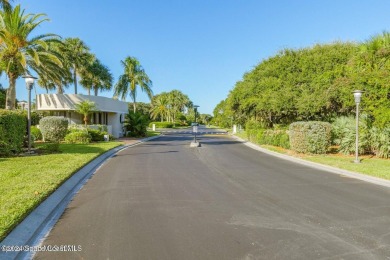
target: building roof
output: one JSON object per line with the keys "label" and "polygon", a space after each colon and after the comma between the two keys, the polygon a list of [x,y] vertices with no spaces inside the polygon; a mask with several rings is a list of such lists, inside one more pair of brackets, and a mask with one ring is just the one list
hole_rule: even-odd
{"label": "building roof", "polygon": [[125,102],[106,97],[86,95],[80,94],[38,94],[37,97],[37,110],[42,111],[76,111],[76,105],[85,100],[94,102],[99,111],[103,112],[128,113],[128,106],[127,102]]}

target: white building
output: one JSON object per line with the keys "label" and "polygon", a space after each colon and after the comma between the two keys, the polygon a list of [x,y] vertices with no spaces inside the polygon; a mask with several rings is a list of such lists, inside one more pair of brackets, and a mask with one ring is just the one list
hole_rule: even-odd
{"label": "white building", "polygon": [[94,102],[98,110],[99,111],[90,114],[88,123],[95,124],[107,125],[109,134],[111,134],[117,138],[123,136],[123,121],[124,117],[128,112],[128,104],[125,102],[106,97],[77,94],[39,94],[36,99],[38,111],[51,111],[56,116],[63,116],[68,119],[70,124],[84,124],[83,115],[76,112],[76,105],[85,100]]}

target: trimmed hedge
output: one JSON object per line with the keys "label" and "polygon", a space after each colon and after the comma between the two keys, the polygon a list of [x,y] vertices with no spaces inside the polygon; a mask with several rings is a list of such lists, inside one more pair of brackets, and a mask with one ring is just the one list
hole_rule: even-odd
{"label": "trimmed hedge", "polygon": [[72,131],[65,136],[65,141],[66,143],[75,144],[88,144],[90,143],[92,138],[90,134],[88,132],[84,131]]}
{"label": "trimmed hedge", "polygon": [[27,120],[25,116],[21,112],[17,111],[13,111],[0,109],[0,155],[8,155],[20,153],[22,151],[24,139],[27,129]]}
{"label": "trimmed hedge", "polygon": [[149,125],[149,126],[151,129],[154,123],[156,127],[157,128],[173,128],[173,123],[169,122],[151,122]]}
{"label": "trimmed hedge", "polygon": [[64,139],[67,133],[68,124],[68,120],[67,119],[63,117],[53,116],[49,116],[41,119],[39,122],[40,129],[43,136],[44,141],[48,141],[59,142]]}
{"label": "trimmed hedge", "polygon": [[289,137],[288,132],[284,129],[264,129],[264,124],[259,123],[251,121],[249,121],[246,126],[246,130],[248,138],[250,141],[259,144],[271,145],[281,147],[288,149],[290,148]]}
{"label": "trimmed hedge", "polygon": [[330,123],[317,121],[310,121],[308,122],[296,122],[291,124],[289,128],[290,144],[291,149],[298,152],[303,153],[322,154],[326,153],[331,143],[331,132],[332,128]]}

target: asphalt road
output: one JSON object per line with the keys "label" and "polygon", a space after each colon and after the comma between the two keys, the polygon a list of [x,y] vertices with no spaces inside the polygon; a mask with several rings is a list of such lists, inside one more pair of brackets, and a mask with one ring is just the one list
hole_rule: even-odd
{"label": "asphalt road", "polygon": [[165,136],[121,152],[104,164],[93,177],[76,196],[42,245],[70,245],[81,246],[81,252],[43,252],[36,255],[37,259],[234,259],[390,259],[390,189],[318,170],[273,157],[251,149],[226,136],[201,136],[202,148],[189,148],[191,136],[178,134]]}

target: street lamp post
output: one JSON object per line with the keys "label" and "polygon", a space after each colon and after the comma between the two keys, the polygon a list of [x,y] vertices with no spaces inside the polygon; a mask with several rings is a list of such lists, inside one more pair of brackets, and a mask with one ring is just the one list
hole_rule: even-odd
{"label": "street lamp post", "polygon": [[197,126],[198,128],[197,123],[197,109],[199,106],[197,105],[192,106],[194,107],[195,117],[195,123],[194,130],[196,126],[196,131],[194,131],[194,143],[197,143],[196,137],[197,131]]}
{"label": "street lamp post", "polygon": [[358,134],[359,126],[359,105],[361,101],[361,98],[363,91],[359,90],[354,90],[353,93],[355,99],[356,107],[356,135],[355,152],[355,158],[354,163],[360,163],[360,161],[358,157],[358,152],[359,144],[358,146],[359,136],[359,132]]}
{"label": "street lamp post", "polygon": [[35,79],[38,79],[28,74],[22,77],[25,79],[26,87],[28,91],[28,130],[27,128],[28,134],[28,153],[31,153],[31,92],[34,82]]}

